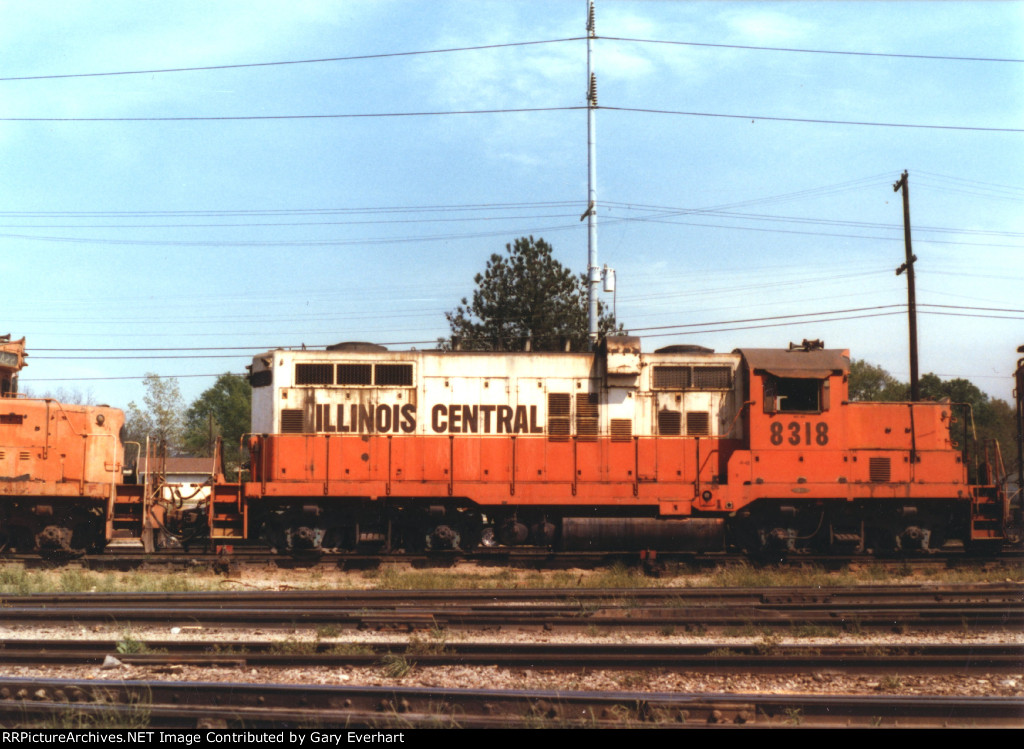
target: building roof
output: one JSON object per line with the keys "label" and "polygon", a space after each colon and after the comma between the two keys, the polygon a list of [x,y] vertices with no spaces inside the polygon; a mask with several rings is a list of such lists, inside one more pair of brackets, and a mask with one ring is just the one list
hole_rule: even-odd
{"label": "building roof", "polygon": [[[159,470],[162,464],[165,475],[173,474],[178,475],[189,474],[212,475],[216,472],[214,457],[167,457],[163,463],[158,459],[153,459],[152,463],[154,470]],[[146,457],[140,459],[139,473],[148,473]]]}

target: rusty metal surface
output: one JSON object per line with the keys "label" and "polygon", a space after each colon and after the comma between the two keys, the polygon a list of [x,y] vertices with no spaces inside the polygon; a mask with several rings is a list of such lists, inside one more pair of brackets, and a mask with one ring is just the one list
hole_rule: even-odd
{"label": "rusty metal surface", "polygon": [[704,591],[689,599],[682,591],[660,591],[660,599],[643,590],[576,591],[542,591],[531,597],[531,591],[514,591],[504,600],[500,591],[471,592],[402,591],[399,598],[361,593],[320,594],[306,592],[304,599],[275,594],[230,596],[226,595],[163,594],[156,596],[38,596],[6,597],[0,601],[7,621],[93,621],[258,623],[262,626],[313,625],[328,622],[340,627],[412,631],[443,627],[469,629],[517,627],[572,630],[594,626],[627,630],[659,630],[667,626],[729,626],[756,623],[774,626],[818,625],[847,628],[907,626],[926,630],[968,626],[991,627],[1020,626],[1024,621],[1024,595],[1020,589],[991,588],[986,590],[937,590],[857,592],[836,595],[820,591],[773,591],[771,595],[750,591]]}
{"label": "rusty metal surface", "polygon": [[405,687],[356,687],[233,683],[32,679],[0,679],[0,713],[8,723],[42,715],[58,715],[72,707],[77,713],[125,719],[144,709],[150,728],[193,726],[262,728],[310,725],[318,730],[329,727],[410,729],[417,727],[602,727],[779,726],[1024,727],[1024,699],[989,697],[820,696],[792,694],[608,692],[458,689]]}
{"label": "rusty metal surface", "polygon": [[893,673],[908,674],[1015,674],[1024,670],[1024,645],[992,645],[988,644],[863,646],[837,645],[719,645],[656,644],[628,642],[618,644],[483,643],[436,642],[432,643],[341,641],[296,642],[232,640],[151,640],[138,638],[139,653],[123,653],[115,641],[77,640],[7,640],[0,652],[0,663],[30,665],[86,665],[102,663],[107,655],[114,655],[120,662],[140,666],[180,665],[283,668],[306,667],[332,668],[379,665],[385,655],[404,655],[420,666],[461,665],[465,666],[536,667],[567,669],[593,668],[643,670],[667,667],[693,669],[708,673],[802,673],[826,668],[831,672],[854,674]]}
{"label": "rusty metal surface", "polygon": [[800,349],[786,350],[780,349],[743,348],[735,350],[742,355],[752,370],[765,370],[777,376],[784,377],[823,378],[835,373],[846,374],[851,364],[847,350],[825,349],[807,351]]}

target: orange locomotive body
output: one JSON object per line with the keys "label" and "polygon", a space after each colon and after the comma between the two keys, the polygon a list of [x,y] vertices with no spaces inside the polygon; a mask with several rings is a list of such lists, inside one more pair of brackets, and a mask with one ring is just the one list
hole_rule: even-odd
{"label": "orange locomotive body", "polygon": [[107,518],[111,515],[121,485],[124,450],[121,440],[124,417],[122,411],[104,406],[67,405],[50,398],[27,398],[17,396],[17,373],[24,365],[24,339],[12,341],[7,337],[0,344],[0,454],[0,544],[16,548],[61,551],[101,549],[107,541]]}
{"label": "orange locomotive body", "polygon": [[644,355],[637,338],[609,338],[596,353],[393,352],[365,344],[344,344],[329,352],[276,350],[255,358],[252,369],[254,434],[250,439],[251,475],[234,496],[224,492],[212,528],[215,539],[242,538],[259,528],[275,547],[288,550],[367,547],[426,549],[525,544],[573,549],[710,549],[855,551],[938,548],[948,537],[970,542],[1001,541],[1000,495],[970,486],[961,449],[953,440],[954,406],[937,403],[849,403],[848,398],[849,353],[808,345],[782,350],[743,349],[724,355],[693,347],[671,347]]}

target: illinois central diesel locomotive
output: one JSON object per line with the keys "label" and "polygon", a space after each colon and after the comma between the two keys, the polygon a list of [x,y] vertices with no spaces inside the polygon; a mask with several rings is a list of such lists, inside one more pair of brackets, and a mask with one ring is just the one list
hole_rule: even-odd
{"label": "illinois central diesel locomotive", "polygon": [[785,350],[741,349],[725,355],[694,347],[670,347],[645,355],[636,337],[611,337],[594,353],[393,352],[367,344],[343,344],[325,352],[278,350],[256,357],[252,366],[254,435],[249,439],[251,479],[240,486],[236,535],[244,526],[242,514],[269,531],[277,548],[471,548],[479,544],[554,546],[565,549],[786,550],[842,551],[935,549],[951,538],[973,545],[1001,544],[1012,521],[1009,501],[996,485],[970,485],[963,451],[954,442],[959,409],[949,403],[851,403],[848,399],[849,353],[810,343]]}
{"label": "illinois central diesel locomotive", "polygon": [[[201,539],[213,546],[264,542],[283,552],[471,550],[480,546],[531,546],[569,550],[636,550],[875,553],[939,549],[947,540],[992,551],[1019,539],[1020,507],[1000,478],[1000,460],[990,451],[972,484],[967,466],[977,460],[961,437],[970,414],[954,403],[851,403],[848,398],[849,355],[811,342],[785,349],[740,349],[728,354],[679,345],[644,354],[636,337],[608,337],[594,353],[392,351],[370,344],[341,344],[324,351],[280,349],[257,355],[250,368],[253,433],[243,438],[249,473],[233,483],[218,475],[202,495],[187,502],[168,500],[162,486],[120,482],[124,448],[113,436],[121,423],[114,409],[82,415],[88,425],[66,433],[66,439],[107,444],[96,481],[62,473],[63,494],[33,475],[9,484],[0,525],[17,544],[72,550],[109,541],[143,543],[149,550]],[[0,444],[19,443],[29,419],[13,415],[0,425]],[[35,451],[33,466],[54,465],[55,453]]]}

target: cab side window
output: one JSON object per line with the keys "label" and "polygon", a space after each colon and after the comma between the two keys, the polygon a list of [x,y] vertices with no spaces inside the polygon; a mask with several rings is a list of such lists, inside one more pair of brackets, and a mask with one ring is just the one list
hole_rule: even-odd
{"label": "cab side window", "polygon": [[763,377],[764,390],[763,395],[764,409],[766,413],[784,413],[788,412],[805,413],[821,413],[829,408],[829,379],[780,377],[765,373]]}

